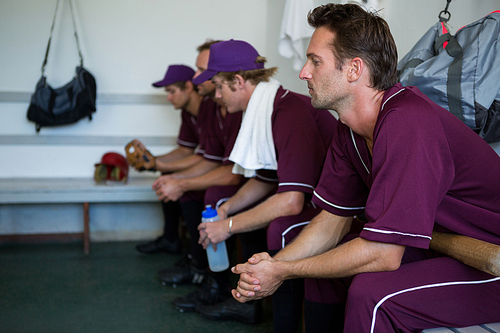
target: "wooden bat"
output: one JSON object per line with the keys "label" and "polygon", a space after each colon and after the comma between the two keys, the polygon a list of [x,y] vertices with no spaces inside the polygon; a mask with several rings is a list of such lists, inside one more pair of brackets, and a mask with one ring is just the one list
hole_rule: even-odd
{"label": "wooden bat", "polygon": [[453,258],[465,264],[485,272],[496,276],[500,276],[500,246],[495,244],[490,243],[469,237],[461,235],[447,233],[443,233],[434,231],[432,234],[432,239],[430,243],[430,248],[436,251]]}

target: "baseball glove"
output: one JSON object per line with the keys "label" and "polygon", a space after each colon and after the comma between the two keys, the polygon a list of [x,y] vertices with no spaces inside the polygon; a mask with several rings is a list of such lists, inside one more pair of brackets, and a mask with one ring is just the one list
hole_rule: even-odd
{"label": "baseball glove", "polygon": [[127,144],[125,148],[127,162],[138,171],[142,171],[146,170],[151,171],[156,171],[156,159],[144,146],[139,140],[133,140]]}

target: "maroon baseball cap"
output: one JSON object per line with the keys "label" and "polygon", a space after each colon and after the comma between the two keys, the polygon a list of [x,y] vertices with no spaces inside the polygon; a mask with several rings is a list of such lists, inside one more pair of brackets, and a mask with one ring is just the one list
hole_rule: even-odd
{"label": "maroon baseball cap", "polygon": [[191,68],[187,66],[183,65],[172,65],[168,67],[168,68],[164,78],[160,81],[151,84],[155,87],[162,87],[167,86],[176,82],[183,81],[181,82],[192,81],[195,71]]}
{"label": "maroon baseball cap", "polygon": [[210,46],[210,54],[207,69],[198,76],[192,80],[194,84],[199,84],[210,79],[219,72],[231,72],[251,70],[264,68],[264,63],[256,63],[256,60],[259,55],[255,48],[245,41],[231,39],[231,40],[219,42]]}

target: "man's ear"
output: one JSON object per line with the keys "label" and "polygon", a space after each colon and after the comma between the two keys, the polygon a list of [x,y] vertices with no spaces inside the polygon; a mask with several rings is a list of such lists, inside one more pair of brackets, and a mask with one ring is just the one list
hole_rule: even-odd
{"label": "man's ear", "polygon": [[233,86],[236,88],[240,88],[244,86],[245,84],[245,80],[241,75],[237,74],[236,74],[233,79]]}
{"label": "man's ear", "polygon": [[349,67],[347,73],[347,78],[349,82],[353,82],[358,80],[361,76],[364,70],[364,63],[362,59],[358,57],[354,57],[356,58],[351,59],[349,65]]}
{"label": "man's ear", "polygon": [[185,84],[185,88],[184,90],[188,93],[189,93],[194,90],[194,83],[193,85],[192,81],[186,81]]}

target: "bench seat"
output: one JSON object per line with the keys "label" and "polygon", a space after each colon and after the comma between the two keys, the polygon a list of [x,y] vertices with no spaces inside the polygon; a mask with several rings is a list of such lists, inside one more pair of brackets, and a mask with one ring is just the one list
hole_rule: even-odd
{"label": "bench seat", "polygon": [[119,182],[108,182],[104,184],[96,184],[92,178],[0,178],[0,204],[6,205],[19,204],[79,203],[83,204],[83,230],[84,250],[85,254],[89,253],[90,242],[89,237],[89,204],[94,203],[151,202],[158,202],[157,197],[151,187],[155,179],[151,177],[145,177],[141,178],[129,178],[126,184]]}

